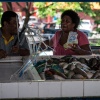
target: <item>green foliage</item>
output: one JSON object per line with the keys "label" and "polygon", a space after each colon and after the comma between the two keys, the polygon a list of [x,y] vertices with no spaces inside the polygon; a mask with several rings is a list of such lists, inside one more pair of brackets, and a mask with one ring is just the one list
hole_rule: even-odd
{"label": "green foliage", "polygon": [[97,28],[96,30],[100,35],[100,28]]}
{"label": "green foliage", "polygon": [[97,24],[100,24],[100,20],[95,20],[96,25]]}
{"label": "green foliage", "polygon": [[92,11],[90,7],[90,3],[88,2],[35,2],[34,5],[35,6],[38,8],[39,17],[43,17],[41,18],[48,16],[46,15],[54,16],[54,14],[55,14],[57,9],[60,9],[61,13],[62,12],[67,9],[72,9],[78,12],[84,12],[89,15],[92,16],[96,16],[94,12]]}
{"label": "green foliage", "polygon": [[97,41],[97,46],[100,46],[100,40]]}
{"label": "green foliage", "polygon": [[92,16],[96,16],[96,15],[93,11],[90,6],[90,3],[88,2],[84,2],[80,3],[80,5],[82,9],[81,11],[84,12],[92,17]]}
{"label": "green foliage", "polygon": [[61,23],[61,19],[58,19],[57,22],[57,24],[60,24]]}
{"label": "green foliage", "polygon": [[39,17],[43,18],[47,16],[48,15],[54,16],[52,15],[54,15],[56,11],[54,10],[55,8],[54,9],[55,5],[55,2],[52,6],[46,7],[46,2],[35,2],[34,5],[35,6],[38,8],[39,16]]}
{"label": "green foliage", "polygon": [[1,25],[1,17],[3,12],[2,3],[0,1],[0,27]]}
{"label": "green foliage", "polygon": [[96,40],[98,41],[96,43],[92,42],[90,42],[90,46],[100,46],[100,40]]}
{"label": "green foliage", "polygon": [[[96,22],[100,21],[100,9],[94,10],[94,12],[96,14],[96,16],[93,16],[94,19],[96,20]],[[100,22],[99,23],[100,23]]]}

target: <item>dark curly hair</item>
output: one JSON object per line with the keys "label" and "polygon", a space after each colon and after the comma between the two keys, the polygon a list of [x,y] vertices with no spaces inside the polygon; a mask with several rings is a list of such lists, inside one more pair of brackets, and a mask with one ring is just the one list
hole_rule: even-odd
{"label": "dark curly hair", "polygon": [[4,26],[4,21],[9,22],[10,21],[12,17],[17,17],[15,16],[19,17],[18,16],[15,12],[11,11],[5,11],[2,16],[1,21],[1,25]]}
{"label": "dark curly hair", "polygon": [[74,29],[78,29],[77,28],[80,22],[80,19],[78,15],[75,11],[71,10],[66,10],[62,13],[61,18],[62,19],[65,15],[66,17],[66,15],[70,17],[72,21],[75,25]]}

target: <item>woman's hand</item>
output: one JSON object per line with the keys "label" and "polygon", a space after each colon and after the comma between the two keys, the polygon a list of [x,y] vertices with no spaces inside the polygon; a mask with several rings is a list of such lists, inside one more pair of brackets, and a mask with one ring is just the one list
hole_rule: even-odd
{"label": "woman's hand", "polygon": [[82,54],[82,50],[83,51],[78,44],[73,44],[70,46],[72,50],[78,54]]}
{"label": "woman's hand", "polygon": [[86,45],[81,46],[81,48],[78,44],[74,44],[70,46],[73,51],[80,55],[91,55],[92,54],[91,49],[90,49],[88,44]]}
{"label": "woman's hand", "polygon": [[78,44],[74,44],[70,45],[70,46],[73,51],[77,51],[81,50],[81,49]]}

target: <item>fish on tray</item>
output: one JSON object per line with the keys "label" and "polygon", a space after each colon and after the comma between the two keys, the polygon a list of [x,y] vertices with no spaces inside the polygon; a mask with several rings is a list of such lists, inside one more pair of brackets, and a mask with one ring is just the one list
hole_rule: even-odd
{"label": "fish on tray", "polygon": [[[43,75],[44,78],[42,79],[51,80],[57,80],[72,79],[96,79],[98,78],[99,80],[100,76],[100,58],[96,57],[91,58],[87,60],[86,58],[81,58],[83,57],[78,58],[73,56],[68,55],[70,56],[66,56],[59,58],[51,58],[48,60],[44,60],[37,62],[37,64],[35,66],[37,70],[40,75]],[[49,70],[45,70],[45,68],[47,69]]]}

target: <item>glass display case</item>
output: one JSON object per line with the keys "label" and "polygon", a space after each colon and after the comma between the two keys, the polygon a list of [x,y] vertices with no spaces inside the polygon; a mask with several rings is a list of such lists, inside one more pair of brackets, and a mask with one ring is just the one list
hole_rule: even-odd
{"label": "glass display case", "polygon": [[[72,97],[76,98],[94,97],[99,97],[100,95],[100,82],[99,78],[94,79],[90,78],[91,79],[86,78],[82,79],[73,79],[69,78],[63,79],[64,78],[57,79],[57,76],[56,79],[49,79],[43,78],[43,75],[46,75],[42,73],[42,78],[38,71],[36,67],[36,63],[39,61],[44,61],[53,58],[61,59],[63,57],[61,56],[45,56],[37,57],[37,59],[33,59],[30,57],[19,57],[15,56],[17,57],[10,57],[4,58],[0,60],[0,99],[18,98],[62,98],[67,98]],[[93,55],[89,56],[74,56],[78,58],[83,58],[87,59],[99,57],[99,55]],[[46,67],[47,66],[43,67],[46,68]],[[41,65],[40,68],[42,67]],[[47,64],[46,62],[45,64]],[[40,69],[39,71],[41,71]],[[45,69],[44,71],[46,71]]]}

